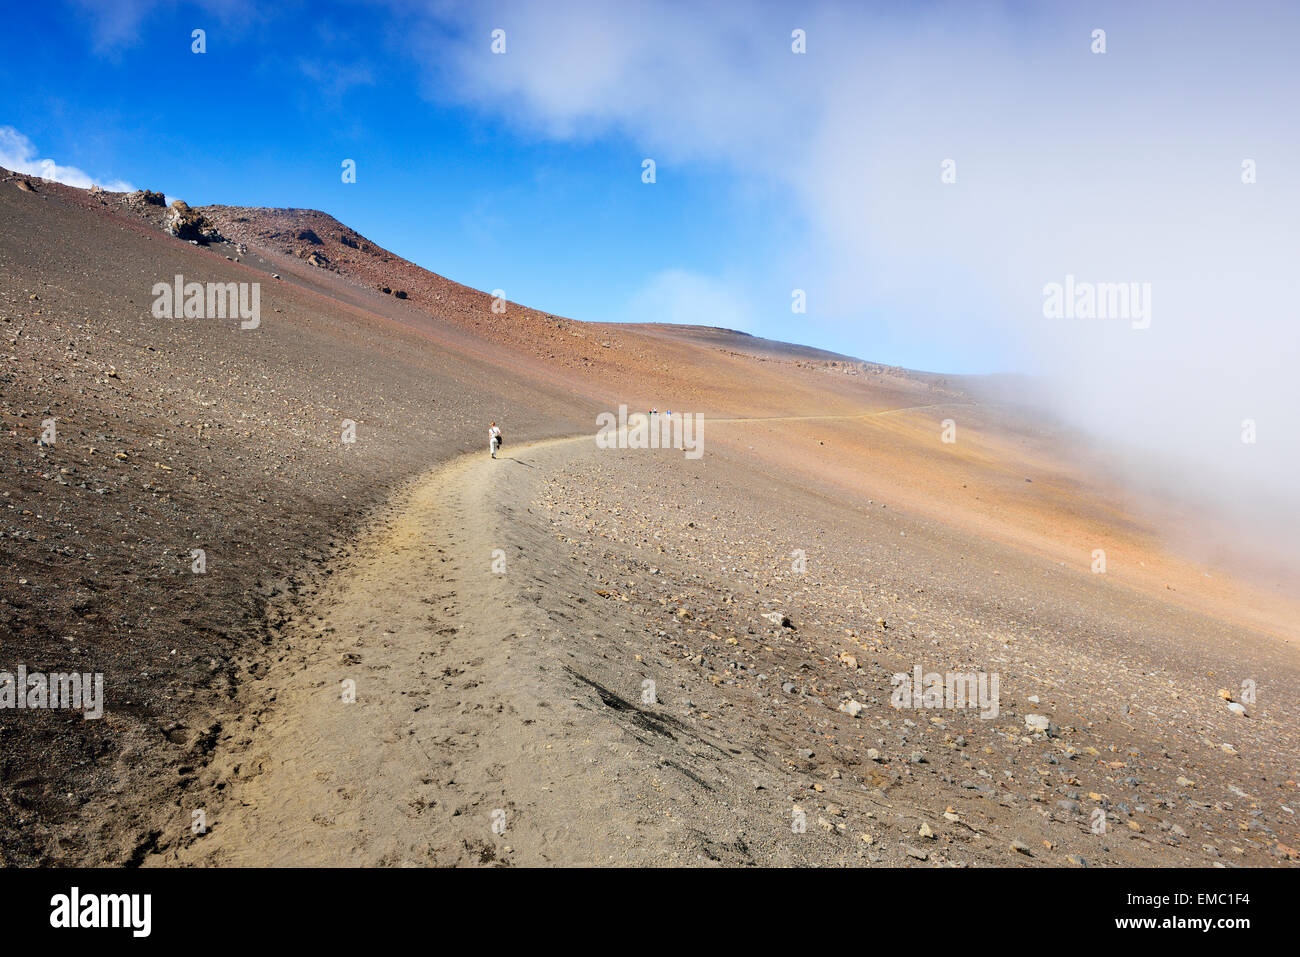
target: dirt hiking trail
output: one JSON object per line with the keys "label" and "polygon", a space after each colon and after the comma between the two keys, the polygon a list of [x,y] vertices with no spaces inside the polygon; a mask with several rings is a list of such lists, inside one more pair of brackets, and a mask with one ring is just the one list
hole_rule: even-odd
{"label": "dirt hiking trail", "polygon": [[[805,607],[798,632],[773,625],[758,587],[729,575],[706,581],[715,560],[735,565],[736,532],[715,538],[684,518],[718,522],[717,481],[728,481],[727,451],[711,466],[674,456],[630,459],[596,450],[591,433],[465,455],[410,482],[384,505],[349,549],[314,574],[315,589],[285,596],[273,619],[268,656],[251,656],[238,692],[241,717],[220,729],[210,757],[176,807],[175,825],[185,836],[144,861],[148,865],[286,866],[647,865],[698,864],[832,865],[925,863],[934,849],[913,846],[930,822],[950,822],[938,860],[976,865],[1023,862],[1030,844],[1051,853],[1032,863],[1064,863],[1085,853],[1102,864],[1185,863],[1196,850],[1163,840],[1098,841],[1072,809],[1052,810],[1046,791],[1017,797],[1011,767],[981,768],[1003,753],[985,745],[977,757],[944,721],[919,725],[882,706],[858,723],[835,704],[835,684],[847,681],[868,704],[883,697],[871,688],[883,663],[852,676],[832,650],[846,643],[840,612],[873,576],[886,591],[892,566],[880,562],[847,575],[854,595]],[[972,625],[941,601],[910,634],[919,645],[959,644]],[[853,655],[917,657],[880,617],[877,636],[853,644]],[[868,526],[891,542],[897,520],[922,550],[929,526],[887,513]],[[768,515],[759,499],[776,480],[767,475],[730,491],[746,509]],[[712,560],[681,562],[666,545],[678,526]],[[931,407],[921,406],[802,418],[865,420]],[[791,818],[805,812],[816,841],[792,839]],[[968,724],[964,734],[999,740],[1005,729]],[[886,749],[896,736],[899,756],[856,756],[870,744]],[[858,541],[856,554],[893,555],[874,541]],[[707,424],[779,421],[787,417],[711,419]],[[917,737],[945,737],[918,759]],[[653,674],[659,697],[635,703]],[[208,831],[193,835],[190,820],[201,809]],[[916,568],[902,568],[899,581],[915,586]],[[994,552],[987,561],[1004,564],[1012,553]],[[1182,763],[1166,753],[1161,773]],[[1060,599],[1078,602],[1072,583]],[[819,654],[831,670],[817,678]]]}
{"label": "dirt hiking trail", "polygon": [[[524,546],[513,540],[508,520],[519,468],[547,468],[571,457],[590,434],[503,448],[497,461],[475,452],[427,473],[398,493],[305,606],[283,608],[275,663],[247,680],[248,712],[218,746],[212,762],[199,773],[203,793],[220,793],[219,808],[203,807],[207,833],[147,863],[234,866],[420,866],[494,863],[502,845],[491,828],[505,824],[504,846],[515,864],[663,862],[679,856],[661,821],[646,820],[618,774],[605,774],[593,752],[626,750],[618,726],[556,716],[559,701],[572,705],[575,676],[552,643],[533,640],[563,613],[540,608],[540,588],[519,585]],[[605,704],[645,721],[656,720],[591,682]],[[790,418],[859,419],[908,411],[893,409],[867,413]],[[558,577],[540,555],[530,581]],[[710,419],[735,424],[787,417]],[[345,681],[352,681],[356,701],[344,703]],[[509,574],[492,571],[503,555]],[[188,823],[196,806],[178,810]]]}
{"label": "dirt hiking trail", "polygon": [[[580,823],[582,809],[565,807],[563,820],[552,813],[563,804],[545,796],[583,771],[546,737],[540,709],[549,707],[518,660],[527,635],[524,615],[509,601],[504,575],[493,573],[496,509],[492,503],[504,470],[519,467],[525,447],[495,461],[479,453],[461,458],[414,483],[364,538],[318,596],[312,613],[285,625],[282,660],[267,674],[266,709],[252,715],[241,746],[227,750],[211,769],[230,781],[231,803],[210,821],[211,833],[181,852],[177,862],[231,865],[379,865],[485,863],[493,859],[492,845],[483,840],[498,809],[511,829],[519,803],[529,804],[518,843],[531,850],[522,862],[545,863],[551,843]],[[593,793],[593,781],[582,781],[585,804],[612,808],[617,795]],[[355,682],[355,703],[343,703],[344,680]],[[525,448],[534,450],[557,444],[544,441]],[[571,854],[575,839],[563,838]]]}

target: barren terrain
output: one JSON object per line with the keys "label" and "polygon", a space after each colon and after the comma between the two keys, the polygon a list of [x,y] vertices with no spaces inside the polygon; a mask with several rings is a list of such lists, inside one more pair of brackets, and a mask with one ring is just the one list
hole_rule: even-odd
{"label": "barren terrain", "polygon": [[[413,266],[321,212],[210,207],[199,211],[222,237],[197,245],[163,232],[164,210],[139,199],[0,174],[0,668],[105,673],[105,717],[89,722],[73,711],[0,711],[0,864],[514,864],[1275,865],[1296,860],[1297,583],[1199,563],[1172,547],[1166,512],[1113,484],[1059,425],[985,399],[967,383],[710,329],[586,324],[508,304]],[[703,414],[705,452],[596,448],[594,417],[623,405]],[[196,281],[261,282],[262,321],[154,318],[151,288],[177,274]],[[986,720],[973,709],[891,707],[892,675],[921,671],[997,674],[999,714]],[[489,419],[506,430],[504,456],[492,461],[483,446]],[[944,420],[956,422],[957,442],[941,442]],[[1094,549],[1106,550],[1106,572],[1092,571]]]}

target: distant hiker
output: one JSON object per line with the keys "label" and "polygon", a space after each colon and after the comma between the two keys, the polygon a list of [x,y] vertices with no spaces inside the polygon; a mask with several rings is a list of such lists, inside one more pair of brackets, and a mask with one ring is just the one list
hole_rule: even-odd
{"label": "distant hiker", "polygon": [[500,428],[496,425],[495,421],[490,423],[489,432],[489,448],[491,457],[495,459],[497,456],[497,452],[502,443],[502,433]]}

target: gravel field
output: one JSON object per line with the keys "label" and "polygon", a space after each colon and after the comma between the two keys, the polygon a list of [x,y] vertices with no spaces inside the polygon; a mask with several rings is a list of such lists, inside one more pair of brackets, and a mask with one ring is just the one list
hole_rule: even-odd
{"label": "gravel field", "polygon": [[[191,210],[200,241],[166,234],[166,210],[138,194],[93,193],[0,171],[0,671],[103,673],[104,717],[87,721],[78,710],[0,710],[0,865],[384,864],[1279,865],[1297,860],[1297,582],[1201,564],[1171,546],[1166,511],[1120,489],[1054,424],[982,399],[968,383],[705,328],[584,324],[493,299],[408,263],[320,212],[219,207]],[[703,415],[703,457],[679,449],[598,449],[595,418],[623,406]],[[154,287],[179,275],[196,282],[259,284],[260,319],[157,317]],[[996,676],[996,716],[970,707],[893,707],[894,675]],[[482,446],[489,419],[506,429],[504,456],[493,462]],[[1090,568],[1097,547],[1110,559],[1105,575]],[[960,430],[956,444],[939,440],[948,419]]]}

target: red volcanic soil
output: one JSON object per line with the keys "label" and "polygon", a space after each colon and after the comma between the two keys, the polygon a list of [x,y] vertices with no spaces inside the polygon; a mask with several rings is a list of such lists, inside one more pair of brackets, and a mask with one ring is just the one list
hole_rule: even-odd
{"label": "red volcanic soil", "polygon": [[[212,206],[192,210],[221,236],[199,245],[165,233],[166,210],[134,195],[94,193],[0,172],[0,670],[103,673],[105,715],[0,709],[0,864],[557,863],[1269,864],[1295,859],[1296,591],[1196,564],[1168,548],[1161,521],[1077,460],[1060,427],[981,398],[963,382],[709,328],[581,323],[492,298],[411,264],[319,211]],[[999,674],[1000,715],[891,708],[891,676],[917,667]],[[623,405],[704,413],[705,452],[596,448],[596,415]],[[244,330],[237,319],[155,318],[153,287],[180,274],[189,282],[260,283],[260,325]],[[506,429],[503,459],[483,454],[489,420]],[[1239,700],[1248,681],[1259,691],[1240,717],[1219,692]],[[341,681],[355,683],[356,705],[339,704]],[[957,443],[940,441],[943,420],[957,422]],[[1106,574],[1091,571],[1096,548],[1108,553]],[[211,828],[190,830],[197,809]]]}

